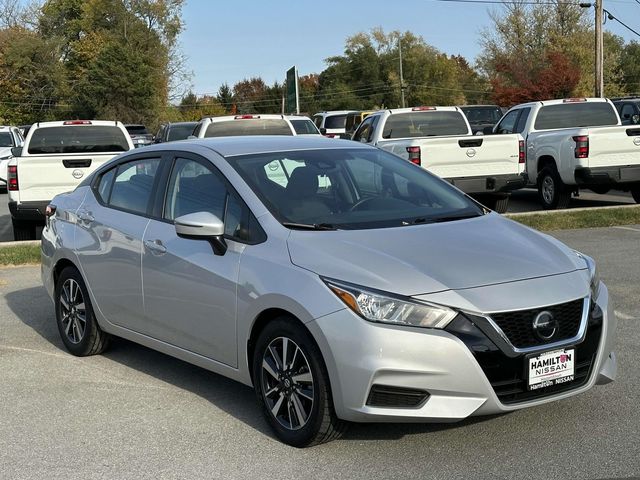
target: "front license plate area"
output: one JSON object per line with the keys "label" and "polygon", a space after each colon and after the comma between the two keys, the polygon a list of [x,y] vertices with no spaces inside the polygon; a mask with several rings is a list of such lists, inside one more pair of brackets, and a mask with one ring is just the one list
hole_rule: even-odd
{"label": "front license plate area", "polygon": [[573,381],[574,380],[575,348],[567,348],[542,353],[530,356],[527,359],[528,373],[527,371],[528,387],[529,390],[536,390],[542,388]]}

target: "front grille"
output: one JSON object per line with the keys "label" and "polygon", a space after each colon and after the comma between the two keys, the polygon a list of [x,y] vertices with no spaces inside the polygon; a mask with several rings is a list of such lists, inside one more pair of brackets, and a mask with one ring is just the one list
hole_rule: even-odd
{"label": "front grille", "polygon": [[446,330],[455,335],[467,345],[486,376],[501,403],[506,404],[512,404],[537,399],[575,389],[585,385],[591,376],[602,332],[603,313],[596,305],[591,307],[585,338],[581,342],[568,346],[575,349],[574,379],[573,381],[529,391],[527,384],[528,356],[524,354],[513,356],[506,355],[473,321],[461,314],[447,326]]}
{"label": "front grille", "polygon": [[424,403],[429,396],[428,392],[421,390],[381,385],[373,385],[370,391],[366,404],[368,406],[392,408],[418,408]]}
{"label": "front grille", "polygon": [[[583,312],[583,299],[537,309],[489,314],[492,319],[504,333],[514,347],[519,348],[524,348],[540,346],[546,343],[561,341],[576,336],[580,326]],[[551,339],[545,340],[539,338],[534,334],[533,321],[541,311],[549,311],[558,322],[558,329]]]}

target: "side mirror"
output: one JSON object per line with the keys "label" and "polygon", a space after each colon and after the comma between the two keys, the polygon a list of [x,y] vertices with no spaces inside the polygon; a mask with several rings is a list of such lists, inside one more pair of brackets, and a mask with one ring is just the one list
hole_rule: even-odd
{"label": "side mirror", "polygon": [[174,220],[175,228],[177,235],[181,237],[195,239],[205,240],[209,241],[216,255],[224,255],[227,249],[226,243],[224,239],[224,224],[217,216],[208,212],[197,212],[178,217]]}
{"label": "side mirror", "polygon": [[639,114],[635,114],[631,116],[631,123],[634,124],[639,124],[640,122],[640,116]]}
{"label": "side mirror", "polygon": [[491,126],[487,126],[483,128],[482,133],[482,134],[486,135],[490,135],[494,133],[493,131],[493,127]]}
{"label": "side mirror", "polygon": [[321,134],[324,135],[326,135],[327,131],[327,129],[323,127],[324,128],[321,128],[319,129]]}
{"label": "side mirror", "polygon": [[17,147],[13,147],[11,148],[11,152],[14,157],[21,157],[22,151],[23,151],[23,147],[21,146]]}

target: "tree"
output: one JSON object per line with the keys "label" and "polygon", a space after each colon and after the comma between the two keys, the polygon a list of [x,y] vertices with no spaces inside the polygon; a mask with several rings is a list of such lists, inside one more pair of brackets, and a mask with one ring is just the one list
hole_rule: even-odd
{"label": "tree", "polygon": [[225,110],[226,112],[230,112],[232,108],[234,101],[233,93],[231,89],[227,83],[223,83],[220,87],[216,96],[217,100],[220,104]]}

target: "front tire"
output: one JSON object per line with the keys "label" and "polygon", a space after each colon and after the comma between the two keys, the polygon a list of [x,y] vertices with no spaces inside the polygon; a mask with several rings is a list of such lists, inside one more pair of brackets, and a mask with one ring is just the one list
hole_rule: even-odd
{"label": "front tire", "polygon": [[557,170],[554,166],[544,167],[538,176],[538,191],[540,202],[545,210],[562,209],[567,208],[571,198],[571,191],[567,190],[561,179]]}
{"label": "front tire", "polygon": [[55,308],[58,328],[62,341],[69,352],[77,356],[86,356],[100,354],[108,347],[110,336],[101,330],[96,320],[89,295],[85,284],[78,270],[72,267],[67,267],[61,273],[56,283],[55,290]]}
{"label": "front tire", "polygon": [[306,447],[330,441],[339,437],[345,429],[345,424],[337,418],[333,405],[328,375],[319,349],[307,331],[292,318],[280,317],[269,323],[261,333],[257,340],[253,360],[253,381],[256,394],[262,405],[265,418],[279,440],[294,447]]}

